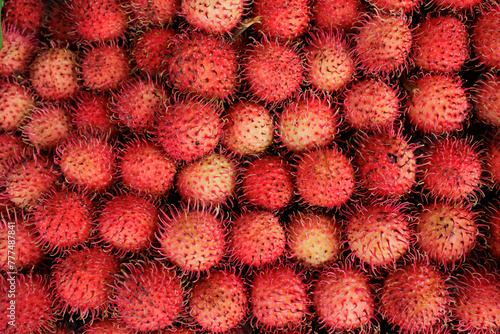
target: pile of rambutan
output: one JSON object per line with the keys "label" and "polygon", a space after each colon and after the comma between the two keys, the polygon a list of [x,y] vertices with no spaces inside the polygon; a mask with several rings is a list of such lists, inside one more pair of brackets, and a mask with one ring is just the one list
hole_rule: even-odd
{"label": "pile of rambutan", "polygon": [[500,333],[500,11],[497,0],[1,0],[0,96],[0,334],[163,333],[315,334],[354,333]]}

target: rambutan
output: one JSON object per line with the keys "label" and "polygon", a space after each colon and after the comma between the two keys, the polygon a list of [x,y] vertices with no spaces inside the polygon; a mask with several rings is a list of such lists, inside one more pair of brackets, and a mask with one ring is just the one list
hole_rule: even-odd
{"label": "rambutan", "polygon": [[120,0],[71,0],[69,7],[69,19],[73,22],[76,35],[84,41],[91,42],[101,42],[115,40],[124,36],[127,26],[127,15],[122,5]]}
{"label": "rambutan", "polygon": [[209,33],[225,33],[231,31],[239,24],[243,15],[248,0],[220,0],[216,2],[213,2],[209,0],[185,0],[181,2],[180,9],[181,15],[185,18],[188,23],[196,28],[203,30]]}
{"label": "rambutan", "polygon": [[348,31],[360,20],[365,9],[363,3],[358,0],[344,0],[340,1],[320,0],[314,0],[314,6],[311,6],[312,16],[314,26],[320,29],[326,30],[334,28],[343,31]]}
{"label": "rambutan", "polygon": [[176,33],[174,29],[150,28],[138,33],[133,42],[131,52],[131,56],[135,63],[135,69],[152,75],[162,73],[165,69],[167,65],[166,62],[171,51],[170,45]]}
{"label": "rambutan", "polygon": [[354,36],[356,44],[354,50],[359,60],[364,71],[370,74],[379,74],[385,76],[402,71],[408,64],[408,58],[413,44],[412,37],[412,32],[407,18],[404,14],[397,15],[376,14],[368,16],[360,23]]}
{"label": "rambutan", "polygon": [[169,95],[165,88],[158,82],[148,77],[145,79],[134,79],[120,86],[117,91],[113,91],[110,107],[113,112],[114,119],[118,124],[127,128],[133,132],[138,133],[148,131],[152,131],[156,116],[167,101]]}
{"label": "rambutan", "polygon": [[218,36],[199,33],[194,33],[188,34],[180,34],[176,36],[172,43],[168,57],[168,62],[167,66],[169,79],[174,88],[184,93],[191,93],[209,99],[227,99],[232,97],[238,84],[238,54],[233,46],[222,38]]}
{"label": "rambutan", "polygon": [[338,259],[342,251],[341,232],[341,228],[340,224],[335,217],[323,214],[319,214],[311,212],[297,212],[289,216],[289,222],[286,227],[287,235],[287,245],[290,256],[308,267],[321,267],[329,262],[333,262]]}
{"label": "rambutan", "polygon": [[109,107],[109,99],[107,95],[103,94],[92,93],[88,91],[82,91],[77,97],[74,104],[71,107],[71,123],[75,126],[77,131],[83,133],[101,133],[112,137],[117,131],[117,126],[111,122],[111,111]]}
{"label": "rambutan", "polygon": [[491,74],[486,76],[477,82],[473,90],[473,99],[476,116],[486,124],[490,124],[496,127],[500,127],[500,75]]}
{"label": "rambutan", "polygon": [[229,242],[229,251],[232,259],[241,264],[258,268],[275,262],[285,253],[286,243],[286,238],[285,231],[280,222],[278,216],[270,212],[264,211],[249,211],[242,213],[234,219],[228,236]]}
{"label": "rambutan", "polygon": [[430,332],[434,326],[447,321],[449,310],[449,305],[451,300],[446,282],[447,278],[439,271],[435,267],[415,261],[388,273],[390,274],[385,278],[379,293],[380,303],[380,313],[391,325],[399,327],[399,330],[404,333],[415,333],[425,331]]}
{"label": "rambutan", "polygon": [[129,56],[125,48],[116,45],[99,44],[87,47],[80,60],[81,74],[84,86],[92,90],[99,90],[103,91],[117,88],[122,82],[128,78],[132,68],[129,60]]}
{"label": "rambutan", "polygon": [[150,141],[140,139],[127,142],[120,155],[118,165],[119,175],[124,186],[131,191],[143,194],[157,196],[165,195],[174,186],[174,178],[176,174],[176,163],[170,159],[167,155],[161,148]]}
{"label": "rambutan", "polygon": [[424,156],[421,169],[423,186],[432,196],[448,201],[456,202],[470,200],[477,200],[481,196],[480,189],[484,182],[482,175],[483,170],[481,157],[476,146],[466,139],[456,139],[451,137],[437,140],[433,143]]}
{"label": "rambutan", "polygon": [[457,293],[454,297],[453,313],[458,322],[454,327],[457,331],[477,334],[482,333],[494,333],[500,331],[500,306],[498,302],[500,299],[500,276],[497,270],[482,268],[472,268],[462,275],[458,276]]}
{"label": "rambutan", "polygon": [[273,117],[270,111],[263,105],[252,102],[240,101],[230,106],[226,112],[226,116],[223,131],[223,137],[221,140],[222,145],[237,155],[248,155],[262,153],[272,144],[274,131]]}
{"label": "rambutan", "polygon": [[368,195],[374,195],[378,197],[395,198],[408,194],[416,183],[417,169],[419,167],[415,153],[417,146],[412,144],[398,132],[393,134],[387,133],[381,133],[362,137],[357,143],[356,148],[356,153],[353,163],[356,167],[356,172],[360,184],[364,189],[368,191]]}
{"label": "rambutan", "polygon": [[172,325],[177,318],[183,313],[183,299],[185,294],[181,280],[175,271],[165,267],[163,264],[156,262],[145,262],[126,265],[126,271],[124,271],[117,277],[117,281],[114,287],[114,296],[113,301],[116,306],[117,318],[136,332],[160,330]]}
{"label": "rambutan", "polygon": [[21,208],[26,208],[33,204],[56,182],[57,178],[52,161],[45,156],[41,156],[28,153],[21,157],[22,161],[12,163],[7,169],[5,173],[2,177],[1,183],[4,188],[3,195],[7,198],[15,205]]}
{"label": "rambutan", "polygon": [[266,210],[273,211],[282,209],[290,203],[294,194],[293,178],[289,164],[279,157],[270,155],[258,158],[253,161],[246,167],[242,173],[242,181],[241,188],[243,192],[242,199],[250,204]]}
{"label": "rambutan", "polygon": [[69,113],[65,105],[51,103],[47,103],[39,107],[35,108],[28,118],[27,122],[22,128],[24,139],[33,146],[41,150],[48,150],[53,148],[69,137],[71,128]]}
{"label": "rambutan", "polygon": [[[480,62],[488,67],[496,68],[500,68],[500,32],[498,28],[500,25],[500,5],[492,5],[484,10],[477,16],[472,28],[471,39],[471,45],[474,52]],[[482,0],[474,0],[478,2]]]}
{"label": "rambutan", "polygon": [[134,330],[126,325],[125,323],[121,321],[116,318],[106,318],[108,319],[95,321],[91,323],[87,323],[87,324],[81,327],[82,333],[87,334],[133,334]]}
{"label": "rambutan", "polygon": [[442,134],[462,129],[464,121],[469,117],[469,105],[465,89],[462,86],[462,80],[457,75],[445,74],[426,74],[413,78],[412,83],[415,88],[409,92],[406,107],[406,115],[408,120],[419,130],[425,133]]}
{"label": "rambutan", "polygon": [[41,31],[44,15],[44,0],[6,0],[2,10],[2,22],[6,22],[7,24],[16,26],[20,30],[37,35]]}
{"label": "rambutan", "polygon": [[192,210],[187,207],[183,207],[179,209],[172,209],[170,216],[160,217],[161,225],[161,230],[157,237],[159,243],[158,250],[162,256],[162,260],[165,258],[180,268],[183,272],[196,273],[207,271],[221,262],[226,250],[226,230],[223,220],[207,209]]}
{"label": "rambutan", "polygon": [[[3,40],[0,52],[0,75],[7,76],[17,73],[22,74],[28,72],[30,64],[38,51],[38,43],[33,35],[23,33],[14,26],[12,25],[8,25],[4,22],[2,22],[1,27]],[[17,1],[12,0],[11,3],[15,3]]]}
{"label": "rambutan", "polygon": [[410,14],[420,6],[423,1],[421,0],[369,0],[369,3],[377,9],[377,10],[389,13],[402,12],[406,14]]}
{"label": "rambutan", "polygon": [[43,261],[45,256],[41,246],[37,241],[37,236],[36,232],[32,227],[28,216],[21,212],[9,211],[2,214],[0,220],[0,270],[9,273],[14,273],[26,269],[30,270]]}
{"label": "rambutan", "polygon": [[337,112],[328,99],[322,98],[311,93],[302,96],[290,102],[278,116],[277,125],[277,129],[278,135],[285,147],[294,152],[302,152],[325,147],[331,144],[338,133],[340,129],[340,120]]}
{"label": "rambutan", "polygon": [[50,251],[55,252],[70,249],[83,244],[90,238],[93,227],[93,204],[87,196],[67,189],[50,191],[30,210],[32,216],[30,222],[38,233],[37,241]]}
{"label": "rambutan", "polygon": [[57,153],[56,160],[66,181],[81,189],[86,189],[99,192],[107,189],[115,182],[116,164],[116,153],[113,146],[102,136],[92,136],[76,135],[68,139],[57,148]]}
{"label": "rambutan", "polygon": [[138,252],[143,251],[150,247],[152,243],[159,224],[159,211],[155,204],[146,198],[131,194],[120,194],[110,199],[104,203],[97,220],[97,234],[100,239],[120,253],[131,252]]}
{"label": "rambutan", "polygon": [[282,44],[275,40],[264,39],[262,42],[254,42],[247,50],[247,55],[242,64],[243,70],[243,76],[248,84],[250,92],[259,100],[269,103],[276,103],[281,102],[295,94],[299,89],[303,79],[304,73],[304,66],[300,55],[296,49],[289,44]]}
{"label": "rambutan", "polygon": [[251,283],[250,294],[250,300],[252,315],[260,326],[271,329],[288,327],[300,325],[305,319],[309,312],[308,308],[311,302],[307,293],[307,287],[300,275],[295,272],[293,268],[287,265],[280,265],[273,267],[267,267],[262,269],[255,273]]}
{"label": "rambutan", "polygon": [[215,333],[220,333],[228,331],[240,324],[244,319],[248,310],[248,299],[247,290],[241,277],[227,270],[218,270],[212,272],[195,283],[191,291],[188,303],[191,315],[197,323],[205,330]]}
{"label": "rambutan", "polygon": [[305,33],[308,29],[311,16],[311,10],[309,0],[290,0],[284,2],[280,0],[253,0],[253,16],[259,18],[257,23],[253,26],[254,29],[272,38],[278,38],[282,40],[291,39],[295,39]]}
{"label": "rambutan", "polygon": [[216,153],[212,153],[206,155],[198,160],[190,163],[182,167],[177,174],[176,185],[177,190],[183,201],[189,205],[200,206],[212,206],[216,208],[225,203],[234,195],[236,188],[238,170],[236,162],[224,155]]}
{"label": "rambutan", "polygon": [[354,169],[349,158],[341,151],[336,147],[332,148],[326,148],[304,153],[299,156],[296,169],[295,178],[296,190],[302,201],[307,205],[330,208],[337,208],[346,203],[353,195],[355,186]]}
{"label": "rambutan", "polygon": [[500,202],[496,201],[491,209],[490,209],[486,218],[487,220],[487,225],[489,228],[488,243],[488,248],[492,256],[500,260]]}
{"label": "rambutan", "polygon": [[25,120],[31,113],[35,105],[35,98],[28,87],[13,81],[6,80],[0,83],[0,129],[4,131],[14,131],[18,130]]}
{"label": "rambutan", "polygon": [[397,87],[393,87],[379,78],[367,78],[355,82],[348,88],[344,91],[344,98],[342,111],[348,124],[356,130],[361,130],[376,131],[392,129],[396,120],[401,113]]}
{"label": "rambutan", "polygon": [[406,254],[412,241],[412,233],[410,227],[410,216],[404,212],[405,205],[401,203],[384,204],[375,202],[356,207],[355,211],[350,216],[345,226],[344,233],[350,250],[352,255],[360,260],[363,265],[368,265],[372,271],[382,268],[395,267],[397,261]]}
{"label": "rambutan", "polygon": [[46,277],[36,274],[24,274],[20,273],[13,276],[4,277],[0,274],[0,294],[5,297],[0,299],[0,331],[5,334],[36,333],[45,333],[53,331],[54,323],[57,319],[53,305],[54,299],[47,283]]}
{"label": "rambutan", "polygon": [[59,100],[73,97],[77,92],[79,88],[77,73],[76,53],[67,48],[51,46],[47,49],[40,51],[30,65],[30,81],[34,91],[42,98],[48,100]]}
{"label": "rambutan", "polygon": [[92,319],[98,314],[106,313],[111,305],[111,299],[113,290],[111,285],[115,282],[115,276],[119,273],[120,267],[120,261],[110,254],[97,248],[85,248],[80,250],[76,250],[70,253],[65,258],[57,257],[51,269],[51,285],[58,300],[61,311],[84,318],[91,315]]}
{"label": "rambutan", "polygon": [[429,16],[416,28],[414,35],[414,43],[412,53],[412,58],[416,66],[425,71],[442,72],[458,72],[469,58],[469,37],[467,28],[461,20],[455,17],[442,15],[444,16],[431,17]]}
{"label": "rambutan", "polygon": [[156,128],[156,139],[158,143],[172,159],[187,161],[187,162],[195,160],[201,157],[214,149],[218,143],[222,135],[221,108],[215,104],[194,98],[189,97],[187,98],[178,100],[171,105],[167,106],[166,110],[159,116],[158,125]]}
{"label": "rambutan", "polygon": [[367,274],[348,265],[333,265],[323,269],[314,284],[312,295],[313,304],[315,308],[320,324],[328,330],[354,330],[359,328],[365,330],[371,327],[371,320],[375,318],[375,298]]}
{"label": "rambutan", "polygon": [[308,44],[305,48],[305,52],[306,60],[305,64],[306,70],[306,80],[313,88],[322,92],[334,92],[343,89],[354,77],[356,69],[356,60],[343,36],[339,32],[322,30],[312,35],[308,40]]}
{"label": "rambutan", "polygon": [[181,0],[130,0],[130,4],[127,9],[133,14],[134,18],[133,25],[140,26],[146,26],[150,25],[155,26],[165,26],[173,22],[179,12]]}
{"label": "rambutan", "polygon": [[418,214],[415,225],[416,243],[421,251],[437,264],[447,266],[452,266],[456,263],[464,260],[476,244],[478,234],[477,217],[476,213],[472,211],[470,206],[459,204],[450,204],[439,202],[433,204],[425,205]]}

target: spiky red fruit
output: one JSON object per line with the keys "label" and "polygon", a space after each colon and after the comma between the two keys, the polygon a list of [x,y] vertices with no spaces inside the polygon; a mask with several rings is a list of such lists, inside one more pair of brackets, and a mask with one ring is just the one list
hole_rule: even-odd
{"label": "spiky red fruit", "polygon": [[114,117],[118,124],[127,128],[134,132],[142,132],[152,130],[157,114],[163,106],[168,97],[168,93],[161,84],[149,78],[145,79],[134,79],[121,86],[117,91],[113,93],[113,97],[111,103],[111,108],[114,113]]}
{"label": "spiky red fruit", "polygon": [[415,78],[413,81],[415,88],[409,92],[406,114],[409,121],[419,130],[425,133],[441,134],[461,129],[465,120],[467,119],[469,111],[469,106],[466,93],[462,85],[461,79],[457,75],[441,74],[428,74]]}
{"label": "spiky red fruit", "polygon": [[119,159],[118,167],[121,180],[124,186],[129,189],[141,193],[156,196],[165,195],[172,187],[174,183],[174,177],[176,174],[176,163],[169,158],[163,150],[152,142],[143,140],[136,140],[126,144]]}
{"label": "spiky red fruit", "polygon": [[171,52],[170,45],[176,33],[174,29],[151,28],[139,33],[135,39],[132,47],[131,54],[135,64],[135,69],[139,70],[152,75],[153,74],[161,73],[164,69],[166,65],[166,60]]}
{"label": "spiky red fruit", "polygon": [[335,109],[331,105],[331,101],[319,97],[313,94],[306,94],[289,103],[278,116],[277,127],[278,135],[285,146],[293,152],[302,152],[311,150],[315,148],[321,148],[331,144],[339,131],[340,120]]}
{"label": "spiky red fruit", "polygon": [[471,207],[458,204],[453,205],[440,202],[424,206],[418,215],[415,229],[417,244],[421,251],[427,255],[430,259],[438,264],[448,266],[463,260],[475,246],[478,233],[478,227],[476,223],[477,217],[475,213],[471,211]]}
{"label": "spiky red fruit", "polygon": [[69,8],[69,17],[74,23],[74,28],[77,35],[80,39],[90,42],[99,42],[115,40],[124,35],[127,27],[127,16],[120,0],[71,0]]}
{"label": "spiky red fruit", "polygon": [[434,326],[446,321],[450,300],[449,293],[446,284],[446,278],[435,267],[418,262],[413,262],[391,272],[385,279],[379,295],[380,299],[380,311],[383,317],[393,326],[398,326],[401,332],[406,333],[415,333],[423,331],[431,331]]}
{"label": "spiky red fruit", "polygon": [[224,123],[223,136],[221,143],[232,152],[241,155],[257,154],[266,150],[272,144],[274,129],[273,118],[269,110],[258,103],[239,101],[227,109],[226,121]]}
{"label": "spiky red fruit", "polygon": [[234,47],[220,37],[198,33],[180,35],[173,41],[168,60],[168,70],[169,78],[174,88],[184,93],[192,93],[203,97],[209,99],[215,98],[220,99],[227,99],[232,96],[238,84],[238,56]]}
{"label": "spiky red fruit", "polygon": [[81,68],[81,74],[84,86],[92,90],[105,90],[117,88],[121,82],[128,78],[132,68],[129,60],[129,56],[124,48],[119,46],[113,45],[100,44],[88,47],[82,56],[80,64]]}
{"label": "spiky red fruit", "polygon": [[272,213],[265,211],[249,211],[242,214],[234,220],[229,235],[229,245],[231,256],[239,263],[255,267],[260,267],[274,262],[284,254],[286,245],[286,239],[285,232],[280,223],[278,216]]}
{"label": "spiky red fruit", "polygon": [[2,49],[0,51],[0,74],[4,76],[13,75],[11,74],[18,73],[23,74],[29,70],[29,65],[35,56],[37,51],[37,45],[34,36],[21,33],[18,29],[11,25],[8,25],[2,22],[1,29],[2,29],[3,41]]}
{"label": "spiky red fruit", "polygon": [[183,0],[180,7],[181,14],[186,20],[190,24],[195,27],[203,30],[209,33],[223,33],[228,32],[237,26],[243,16],[245,7],[247,0],[222,0],[215,2],[208,0]]}
{"label": "spiky red fruit", "polygon": [[269,267],[262,269],[256,273],[252,280],[250,292],[250,300],[253,317],[257,320],[258,324],[266,328],[282,328],[300,325],[305,319],[309,312],[308,309],[310,302],[306,289],[306,285],[303,281],[300,275],[295,272],[294,269],[286,265],[281,265],[274,267]]}
{"label": "spiky red fruit", "polygon": [[93,226],[93,206],[91,200],[85,195],[67,190],[58,190],[50,193],[46,196],[31,210],[33,218],[31,220],[38,234],[38,242],[50,250],[56,252],[80,245],[86,242],[90,237]]}
{"label": "spiky red fruit", "polygon": [[445,138],[436,141],[429,149],[422,163],[422,170],[423,187],[435,197],[450,201],[474,200],[480,196],[479,192],[480,188],[483,184],[482,174],[483,170],[482,165],[482,160],[476,148],[467,140],[463,139]]}
{"label": "spiky red fruit", "polygon": [[488,243],[488,247],[491,253],[495,258],[500,259],[500,202],[495,202],[493,209],[489,213],[487,217],[488,221],[489,230]]}
{"label": "spiky red fruit", "polygon": [[23,161],[12,164],[3,176],[2,185],[5,187],[4,194],[9,200],[17,206],[23,208],[27,207],[35,203],[55,182],[57,178],[54,170],[53,163],[44,156],[33,155],[23,157]]}
{"label": "spiky red fruit", "polygon": [[310,267],[320,267],[329,262],[333,262],[339,257],[342,250],[342,245],[340,232],[341,228],[339,224],[334,217],[322,214],[298,212],[289,216],[290,221],[287,226],[287,234],[288,238],[287,243],[290,255],[300,262]]}
{"label": "spiky red fruit", "polygon": [[500,32],[498,28],[500,24],[500,5],[493,5],[482,13],[477,17],[472,29],[471,42],[472,47],[480,62],[488,67],[499,68],[500,66]]}
{"label": "spiky red fruit", "polygon": [[486,171],[489,175],[489,179],[492,185],[500,185],[500,137],[496,136],[491,137],[487,144],[485,158],[485,162],[484,167]]}
{"label": "spiky red fruit", "polygon": [[30,82],[35,92],[42,98],[48,100],[55,100],[66,99],[74,96],[77,92],[79,88],[77,77],[76,53],[66,48],[52,47],[40,52],[33,61],[30,66]]}
{"label": "spiky red fruit", "polygon": [[280,102],[292,96],[299,90],[304,74],[304,70],[301,57],[295,49],[288,44],[281,44],[274,40],[264,40],[263,42],[254,44],[249,47],[247,56],[243,63],[244,77],[249,86],[249,90],[257,98],[265,102],[274,103]]}
{"label": "spiky red fruit", "polygon": [[135,17],[139,26],[145,26],[149,25],[158,26],[165,26],[172,22],[175,19],[180,8],[180,0],[131,0],[129,8]]}
{"label": "spiky red fruit", "polygon": [[457,331],[477,334],[482,333],[494,333],[500,331],[500,305],[497,300],[500,300],[500,276],[497,271],[481,268],[483,269],[473,269],[459,277],[458,290],[453,308],[453,313],[459,322],[454,326]]}
{"label": "spiky red fruit", "polygon": [[364,9],[361,1],[357,0],[329,1],[331,0],[316,0],[311,8],[313,21],[316,27],[324,30],[335,29],[346,31],[350,30],[353,26],[361,17]]}
{"label": "spiky red fruit", "polygon": [[404,205],[400,204],[390,204],[384,205],[374,204],[361,206],[356,208],[356,212],[350,216],[345,227],[345,234],[352,255],[360,259],[362,264],[366,264],[373,269],[386,268],[395,265],[397,260],[407,253],[411,243],[410,216],[403,212]]}
{"label": "spiky red fruit", "polygon": [[35,231],[30,225],[29,219],[26,215],[7,212],[2,214],[0,221],[0,271],[10,272],[11,273],[26,269],[31,269],[41,262],[44,258],[44,254],[41,247],[37,241],[37,235]]}
{"label": "spiky red fruit", "polygon": [[320,323],[329,330],[343,330],[367,329],[371,326],[370,322],[375,316],[375,299],[367,275],[358,269],[351,268],[347,265],[334,265],[324,269],[320,274],[315,283],[312,294],[313,304]]}
{"label": "spiky red fruit", "polygon": [[166,111],[160,115],[157,128],[157,141],[172,159],[188,161],[192,161],[197,159],[214,149],[220,140],[222,133],[222,123],[220,118],[221,110],[216,104],[196,99],[188,98],[176,102],[172,105],[167,107]]}
{"label": "spiky red fruit", "polygon": [[422,0],[369,0],[369,3],[379,10],[390,13],[397,12],[402,12],[407,14],[411,13],[421,5]]}
{"label": "spiky red fruit", "polygon": [[441,9],[455,11],[471,11],[476,7],[480,5],[483,1],[484,0],[432,0],[431,2],[435,4]]}
{"label": "spiky red fruit", "polygon": [[114,182],[114,178],[116,170],[116,154],[112,145],[108,143],[104,137],[93,137],[76,136],[67,140],[57,148],[57,160],[64,178],[68,183],[73,184],[80,188],[87,189],[94,191],[103,191],[109,188]]}
{"label": "spiky red fruit", "polygon": [[306,80],[314,89],[325,92],[333,92],[338,91],[345,87],[353,78],[356,70],[356,61],[345,40],[340,33],[321,31],[312,35],[308,41],[308,46],[305,48],[306,52]]}
{"label": "spiky red fruit", "polygon": [[474,89],[474,104],[477,117],[487,124],[490,124],[496,127],[500,127],[500,75],[488,75],[477,83]]}
{"label": "spiky red fruit", "polygon": [[363,188],[367,190],[371,194],[381,197],[389,197],[394,198],[409,193],[416,182],[417,168],[417,158],[415,154],[416,146],[411,144],[401,134],[394,134],[383,133],[366,136],[362,138],[357,144],[355,157],[353,163],[357,168],[358,179]]}
{"label": "spiky red fruit", "polygon": [[281,209],[288,205],[293,197],[293,180],[290,167],[284,160],[277,156],[264,156],[253,161],[247,166],[243,172],[242,183],[241,187],[243,190],[243,200],[262,209],[272,211]]}
{"label": "spiky red fruit", "polygon": [[172,325],[183,311],[183,304],[184,292],[181,281],[176,272],[159,263],[148,262],[143,264],[127,265],[128,272],[122,274],[117,280],[114,293],[114,299],[119,319],[136,332],[160,330]]}
{"label": "spiky red fruit", "polygon": [[392,129],[397,118],[401,112],[399,104],[398,92],[397,88],[392,87],[380,79],[368,78],[363,80],[355,82],[351,87],[346,90],[342,109],[346,119],[347,123],[357,130],[365,130],[374,131],[386,129]]}
{"label": "spiky red fruit", "polygon": [[58,42],[70,42],[68,43],[74,42],[75,37],[73,33],[74,29],[74,21],[73,23],[68,15],[67,15],[70,10],[70,6],[69,1],[58,3],[60,2],[51,2],[48,7],[45,14],[43,25],[44,28],[43,35],[51,41]]}
{"label": "spiky red fruit", "polygon": [[56,320],[55,311],[52,305],[54,301],[53,296],[48,286],[45,276],[21,274],[6,277],[0,274],[0,293],[4,296],[0,301],[0,331],[5,334],[36,333],[41,333],[52,332]]}
{"label": "spiky red fruit", "polygon": [[45,104],[38,108],[35,108],[29,117],[28,121],[23,127],[23,136],[29,143],[38,149],[45,150],[51,149],[55,147],[63,141],[70,135],[71,127],[68,111],[63,105],[55,104]]}
{"label": "spiky red fruit", "polygon": [[42,27],[44,12],[44,1],[40,0],[6,0],[2,10],[2,21],[16,26],[19,30],[31,33],[38,34]]}
{"label": "spiky red fruit", "polygon": [[416,65],[425,71],[448,72],[458,72],[469,58],[469,37],[467,28],[463,22],[452,16],[440,16],[436,17],[427,17],[416,30],[414,36],[414,46],[412,52],[412,57]]}
{"label": "spiky red fruit", "polygon": [[166,217],[161,219],[162,227],[161,231],[158,235],[159,244],[158,249],[163,256],[170,261],[186,272],[196,272],[207,271],[212,267],[220,263],[225,254],[226,242],[226,230],[222,219],[218,218],[215,214],[205,209],[197,210],[190,210],[187,208],[182,208],[176,212],[172,212],[171,217]]}
{"label": "spiky red fruit", "polygon": [[133,334],[134,330],[126,325],[125,323],[121,321],[116,318],[109,318],[105,320],[96,321],[85,325],[81,328],[84,334]]}
{"label": "spiky red fruit", "polygon": [[307,205],[331,208],[339,207],[347,202],[353,194],[355,185],[354,170],[349,158],[336,147],[334,148],[327,148],[301,154],[298,159],[297,170],[295,176],[296,189],[301,198]]}
{"label": "spiky red fruit", "polygon": [[9,165],[13,159],[22,154],[26,147],[22,140],[17,136],[7,133],[0,133],[0,176],[4,173]]}
{"label": "spiky red fruit", "polygon": [[108,104],[109,100],[107,95],[91,93],[87,91],[83,91],[77,98],[71,109],[71,121],[76,127],[76,129],[83,133],[100,133],[110,135],[117,133],[116,125],[111,122],[111,111]]}
{"label": "spiky red fruit", "polygon": [[182,167],[177,175],[176,186],[179,193],[183,201],[191,205],[212,206],[217,207],[223,204],[233,196],[236,189],[237,175],[237,166],[236,162],[221,154],[215,153],[207,155],[196,161]]}
{"label": "spiky red fruit", "polygon": [[354,37],[356,42],[354,50],[360,61],[363,69],[368,73],[387,75],[400,71],[407,66],[408,57],[412,47],[412,32],[407,18],[403,15],[396,15],[376,14],[366,18],[360,25]]}
{"label": "spiky red fruit", "polygon": [[26,118],[32,111],[35,105],[35,99],[28,88],[16,82],[2,81],[0,85],[0,129],[4,131],[17,131]]}
{"label": "spiky red fruit", "polygon": [[311,9],[308,0],[293,0],[284,2],[280,0],[255,0],[253,4],[253,15],[259,18],[258,22],[254,25],[255,29],[272,38],[287,39],[295,39],[305,33],[309,26],[309,22],[311,15]]}
{"label": "spiky red fruit", "polygon": [[223,270],[218,270],[211,273],[194,284],[189,300],[189,304],[190,314],[199,325],[205,330],[216,333],[220,333],[228,331],[234,328],[244,320],[248,309],[248,299],[247,290],[243,282],[242,278],[231,272]]}
{"label": "spiky red fruit", "polygon": [[92,248],[73,251],[64,258],[57,258],[51,269],[51,284],[58,299],[63,312],[68,312],[72,314],[78,313],[83,319],[89,314],[92,318],[98,313],[107,311],[111,304],[111,299],[113,290],[111,286],[114,282],[120,268],[120,262],[112,255],[99,249]]}
{"label": "spiky red fruit", "polygon": [[145,250],[150,246],[152,242],[159,223],[159,213],[157,208],[152,202],[145,198],[130,194],[123,194],[115,197],[106,202],[100,212],[97,222],[97,234],[104,242],[120,252],[137,252]]}

